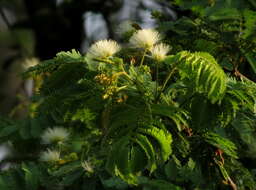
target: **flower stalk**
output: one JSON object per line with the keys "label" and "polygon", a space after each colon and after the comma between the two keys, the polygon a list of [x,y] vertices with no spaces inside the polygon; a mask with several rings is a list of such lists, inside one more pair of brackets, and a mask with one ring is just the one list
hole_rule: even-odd
{"label": "flower stalk", "polygon": [[167,76],[163,84],[163,85],[160,90],[158,94],[158,96],[157,96],[155,101],[158,102],[159,98],[160,98],[161,94],[165,89],[165,88],[171,77],[174,73],[176,70],[176,65],[175,65]]}

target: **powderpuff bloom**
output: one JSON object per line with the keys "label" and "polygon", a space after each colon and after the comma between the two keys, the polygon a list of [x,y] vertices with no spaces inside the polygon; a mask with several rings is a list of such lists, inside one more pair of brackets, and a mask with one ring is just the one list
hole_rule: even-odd
{"label": "powderpuff bloom", "polygon": [[153,59],[155,59],[157,61],[163,61],[161,60],[165,59],[166,55],[170,50],[170,46],[169,46],[166,44],[161,43],[154,46],[154,47],[150,49],[151,54]]}
{"label": "powderpuff bloom", "polygon": [[120,51],[121,49],[121,48],[116,41],[112,40],[108,40],[104,39],[106,40],[101,40],[93,44],[89,49],[87,55],[90,58],[106,58],[112,56],[116,53]]}
{"label": "powderpuff bloom", "polygon": [[90,162],[89,161],[85,161],[81,163],[81,165],[85,171],[90,172],[88,173],[93,173],[94,171],[94,170]]}
{"label": "powderpuff bloom", "polygon": [[46,130],[43,134],[41,138],[42,138],[43,145],[44,144],[49,144],[57,142],[61,142],[65,141],[68,137],[69,136],[69,132],[64,128],[60,127],[56,127],[54,128],[50,128],[46,129]]}
{"label": "powderpuff bloom", "polygon": [[40,161],[47,162],[55,162],[60,160],[60,152],[53,150],[48,149],[47,151],[41,153],[40,160]]}
{"label": "powderpuff bloom", "polygon": [[156,31],[152,29],[141,29],[143,30],[139,30],[133,34],[129,41],[132,45],[138,48],[149,49],[150,49],[157,43],[161,40],[161,35]]}
{"label": "powderpuff bloom", "polygon": [[39,59],[38,59],[34,57],[30,58],[26,58],[23,63],[22,66],[22,67],[24,71],[31,67],[35,66],[35,65],[39,64]]}

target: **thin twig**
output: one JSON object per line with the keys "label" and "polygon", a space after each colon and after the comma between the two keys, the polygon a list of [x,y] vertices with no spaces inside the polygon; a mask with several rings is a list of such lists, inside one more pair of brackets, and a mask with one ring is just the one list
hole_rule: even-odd
{"label": "thin twig", "polygon": [[173,74],[176,70],[176,66],[174,66],[172,70],[171,70],[169,74],[165,80],[163,85],[157,97],[156,96],[156,101],[157,103],[159,99],[161,95],[161,94],[164,90],[168,82]]}
{"label": "thin twig", "polygon": [[156,60],[155,64],[156,68],[156,86],[155,99],[157,99],[158,93],[158,81],[159,83],[158,78],[159,71],[158,64],[159,64]]}
{"label": "thin twig", "polygon": [[143,64],[146,53],[146,49],[143,53],[143,54],[140,64],[140,68]]}

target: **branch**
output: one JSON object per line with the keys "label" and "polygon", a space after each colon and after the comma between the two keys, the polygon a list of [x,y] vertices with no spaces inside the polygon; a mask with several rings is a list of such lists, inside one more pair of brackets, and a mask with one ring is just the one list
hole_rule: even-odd
{"label": "branch", "polygon": [[3,10],[4,9],[0,9],[0,14],[2,17],[8,29],[12,26],[11,25],[6,16]]}

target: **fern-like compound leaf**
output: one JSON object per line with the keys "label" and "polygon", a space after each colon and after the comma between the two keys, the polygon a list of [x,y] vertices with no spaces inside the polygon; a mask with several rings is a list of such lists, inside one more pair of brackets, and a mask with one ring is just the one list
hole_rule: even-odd
{"label": "fern-like compound leaf", "polygon": [[226,75],[222,69],[211,55],[207,53],[201,52],[191,53],[187,51],[182,51],[175,56],[170,58],[170,60],[166,60],[167,64],[169,62],[178,61],[177,67],[178,67],[182,80],[187,84],[189,88],[192,88],[194,92],[199,92],[207,95],[208,99],[210,99],[212,103],[214,103],[221,100],[225,94],[226,90],[226,83],[227,79]]}
{"label": "fern-like compound leaf", "polygon": [[236,153],[237,148],[235,144],[233,142],[226,138],[222,137],[219,135],[215,133],[209,132],[204,135],[204,138],[206,142],[220,149],[225,153],[230,156],[234,158],[238,158],[237,151]]}
{"label": "fern-like compound leaf", "polygon": [[163,161],[166,161],[169,157],[172,152],[171,146],[172,142],[172,137],[170,133],[169,132],[162,129],[160,129],[156,127],[146,127],[144,128],[139,128],[138,130],[139,132],[150,136],[151,137],[156,140],[160,147],[160,154]]}
{"label": "fern-like compound leaf", "polygon": [[136,138],[134,140],[142,149],[145,153],[147,157],[148,163],[148,168],[151,173],[156,169],[156,158],[155,151],[152,144],[151,143],[146,136],[145,136],[141,134],[136,134]]}

